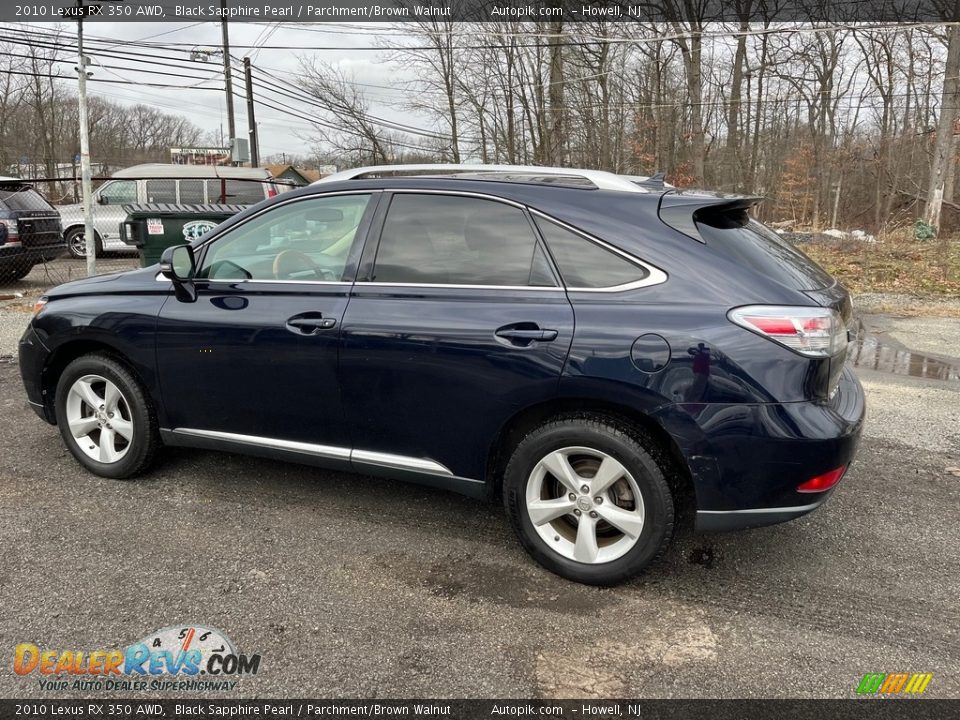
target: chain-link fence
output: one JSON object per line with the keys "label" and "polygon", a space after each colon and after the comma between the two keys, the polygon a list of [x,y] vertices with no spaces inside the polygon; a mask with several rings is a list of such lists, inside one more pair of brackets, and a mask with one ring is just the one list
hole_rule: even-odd
{"label": "chain-link fence", "polygon": [[[82,204],[51,205],[40,191],[46,187],[50,179],[25,180],[0,177],[0,299],[30,298],[53,286],[87,276],[87,239],[85,235]],[[201,205],[205,203],[255,204],[287,188],[264,171],[245,168],[207,168],[211,172],[229,173],[231,177],[191,177],[201,172],[189,166],[142,166],[162,169],[165,175],[137,175],[125,170],[111,178],[100,178],[103,182],[94,192],[92,205],[97,274],[129,270],[140,266],[141,256],[137,248],[124,242],[121,227],[128,216],[124,206],[147,203],[158,204]],[[260,177],[243,176],[259,173]]]}

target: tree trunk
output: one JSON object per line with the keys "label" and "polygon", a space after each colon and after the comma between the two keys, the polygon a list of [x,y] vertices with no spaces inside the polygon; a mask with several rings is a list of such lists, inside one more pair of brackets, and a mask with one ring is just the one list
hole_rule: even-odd
{"label": "tree trunk", "polygon": [[551,126],[549,132],[549,156],[546,160],[548,164],[557,166],[563,164],[563,152],[565,143],[564,132],[564,116],[563,51],[562,35],[563,27],[562,19],[549,24],[552,38],[550,53],[550,80],[549,97]]}
{"label": "tree trunk", "polygon": [[951,157],[951,149],[957,113],[957,104],[960,100],[960,25],[949,25],[948,30],[948,43],[943,86],[941,95],[940,114],[930,171],[926,203],[923,220],[939,230],[944,194],[944,187]]}

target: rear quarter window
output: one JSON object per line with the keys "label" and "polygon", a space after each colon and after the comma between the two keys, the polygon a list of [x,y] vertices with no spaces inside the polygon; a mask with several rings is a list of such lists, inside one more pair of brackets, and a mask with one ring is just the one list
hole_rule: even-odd
{"label": "rear quarter window", "polygon": [[644,280],[650,275],[648,270],[631,262],[626,258],[591,241],[551,221],[541,217],[536,217],[535,221],[541,233],[567,287],[571,289],[596,289],[613,288]]}

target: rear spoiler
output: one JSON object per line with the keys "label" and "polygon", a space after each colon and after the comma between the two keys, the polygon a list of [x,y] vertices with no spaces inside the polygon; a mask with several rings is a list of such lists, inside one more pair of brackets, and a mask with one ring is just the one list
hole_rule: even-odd
{"label": "rear spoiler", "polygon": [[658,212],[662,222],[701,243],[705,242],[700,234],[696,224],[696,214],[706,210],[717,213],[748,210],[766,199],[761,196],[736,196],[728,195],[687,193],[672,191],[661,196]]}

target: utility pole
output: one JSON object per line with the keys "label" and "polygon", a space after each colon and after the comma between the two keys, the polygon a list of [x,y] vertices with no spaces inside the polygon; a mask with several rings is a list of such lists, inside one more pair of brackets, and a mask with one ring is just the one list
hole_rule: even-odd
{"label": "utility pole", "polygon": [[249,57],[244,57],[243,60],[245,79],[245,87],[247,107],[247,113],[249,128],[249,135],[251,167],[259,167],[258,135],[255,117],[251,65]]}
{"label": "utility pole", "polygon": [[87,72],[87,60],[84,54],[83,43],[83,0],[77,0],[78,10],[78,86],[79,106],[78,110],[80,139],[81,183],[87,275],[92,276],[96,274],[96,239],[92,214],[92,192],[86,88]]}
{"label": "utility pole", "polygon": [[220,0],[221,9],[223,10],[223,18],[221,22],[223,53],[224,72],[228,126],[228,141],[232,149],[233,140],[236,136],[235,118],[234,114],[232,80],[228,25],[226,14],[227,0]]}

